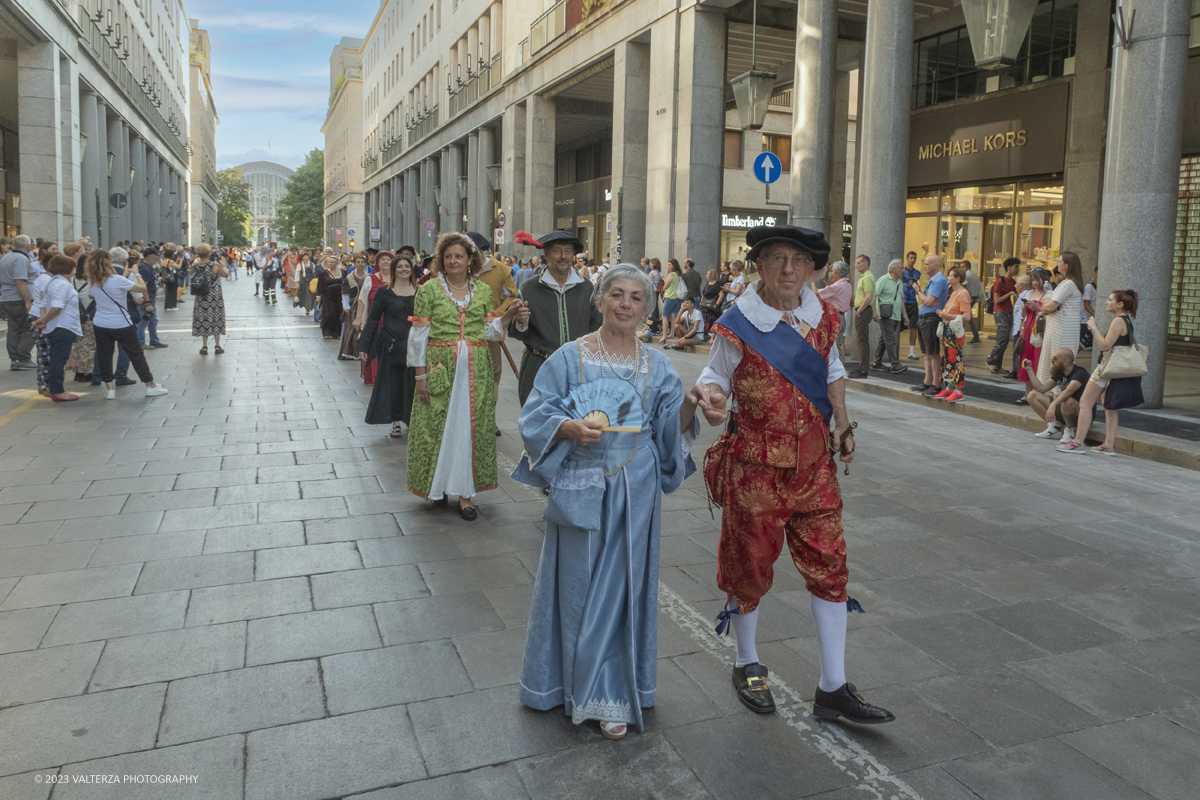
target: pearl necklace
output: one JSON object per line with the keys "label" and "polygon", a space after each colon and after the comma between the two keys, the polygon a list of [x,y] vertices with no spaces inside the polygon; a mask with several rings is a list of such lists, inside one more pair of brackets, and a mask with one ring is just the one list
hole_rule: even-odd
{"label": "pearl necklace", "polygon": [[[635,347],[634,362],[631,375],[627,378],[620,375],[614,363],[615,359],[605,347],[601,331],[597,330],[596,339],[598,354],[603,362],[608,364],[615,376],[632,384],[637,377],[640,371],[642,352],[642,342],[635,338]],[[603,378],[603,365],[600,371]]]}

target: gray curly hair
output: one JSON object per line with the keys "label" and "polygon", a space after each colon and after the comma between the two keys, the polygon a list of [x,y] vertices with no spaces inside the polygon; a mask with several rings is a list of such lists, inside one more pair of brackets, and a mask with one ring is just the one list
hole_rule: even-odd
{"label": "gray curly hair", "polygon": [[848,277],[850,273],[850,268],[847,262],[839,260],[830,265],[830,270],[834,271],[843,277]]}
{"label": "gray curly hair", "polygon": [[594,294],[594,301],[599,308],[610,291],[614,283],[619,280],[632,280],[641,285],[644,293],[644,314],[649,314],[656,303],[657,298],[655,289],[648,276],[637,266],[627,263],[621,263],[605,271],[601,277]]}

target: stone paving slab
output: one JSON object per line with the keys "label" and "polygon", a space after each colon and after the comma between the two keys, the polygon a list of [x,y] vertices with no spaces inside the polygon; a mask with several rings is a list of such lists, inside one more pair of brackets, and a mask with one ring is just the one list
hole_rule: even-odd
{"label": "stone paving slab", "polygon": [[[60,784],[53,797],[487,798],[630,796],[937,800],[1188,797],[1200,753],[1200,517],[1195,516],[1195,473],[1150,461],[1063,457],[1022,431],[955,414],[930,415],[923,407],[858,393],[849,402],[860,425],[860,456],[842,482],[852,594],[868,611],[849,618],[847,673],[868,696],[898,713],[894,725],[865,729],[813,721],[808,705],[820,672],[808,592],[783,553],[760,615],[758,647],[782,710],[764,720],[740,706],[729,683],[733,641],[711,633],[722,594],[715,584],[720,509],[710,509],[698,475],[663,502],[657,704],[623,743],[604,742],[593,725],[574,727],[559,709],[533,713],[516,700],[525,629],[544,533],[542,496],[506,476],[517,460],[515,384],[507,377],[500,390],[499,488],[479,496],[480,519],[468,524],[450,509],[434,509],[405,490],[407,444],[361,422],[369,388],[300,315],[227,291],[230,354],[219,361],[195,356],[185,323],[150,358],[173,394],[147,401],[132,392],[109,404],[88,390],[76,409],[39,403],[0,427],[0,707],[0,798],[48,795],[30,772],[197,772],[197,787],[159,788]],[[23,402],[28,375],[0,373],[0,414]],[[671,353],[686,382],[700,371],[702,356]],[[706,427],[696,453],[717,435]]]}

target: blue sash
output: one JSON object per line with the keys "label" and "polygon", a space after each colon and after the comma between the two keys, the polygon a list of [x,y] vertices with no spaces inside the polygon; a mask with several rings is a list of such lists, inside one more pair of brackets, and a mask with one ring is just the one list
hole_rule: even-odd
{"label": "blue sash", "polygon": [[762,357],[787,380],[810,400],[828,424],[832,414],[832,406],[828,396],[828,363],[812,345],[793,328],[781,320],[770,334],[764,333],[749,322],[735,304],[718,319],[717,323],[727,328]]}

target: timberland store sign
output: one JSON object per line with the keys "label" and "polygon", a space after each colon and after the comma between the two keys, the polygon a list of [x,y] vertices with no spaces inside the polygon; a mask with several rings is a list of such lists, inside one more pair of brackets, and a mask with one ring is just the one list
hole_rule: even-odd
{"label": "timberland store sign", "polygon": [[1063,82],[1040,88],[1012,92],[911,115],[908,183],[911,187],[966,183],[976,183],[1063,172],[1065,162],[1069,83]]}

